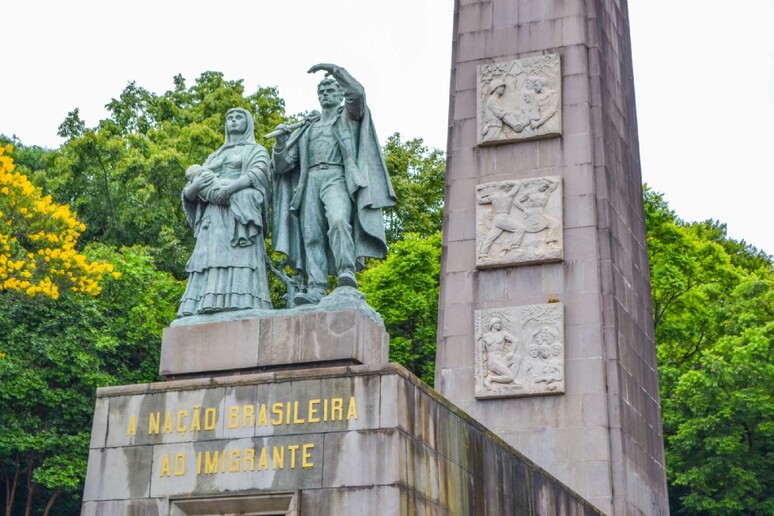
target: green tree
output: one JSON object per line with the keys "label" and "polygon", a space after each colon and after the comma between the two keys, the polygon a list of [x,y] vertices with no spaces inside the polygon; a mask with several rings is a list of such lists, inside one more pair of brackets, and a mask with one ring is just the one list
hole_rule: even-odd
{"label": "green tree", "polygon": [[84,250],[89,258],[111,262],[121,275],[105,277],[102,293],[98,297],[77,293],[66,293],[55,301],[9,293],[0,294],[0,415],[0,505],[4,505],[6,514],[73,514],[78,512],[85,474],[96,388],[100,386],[146,382],[157,378],[161,329],[173,319],[184,284],[167,273],[156,270],[148,250],[138,247],[115,251],[104,245],[93,245]]}
{"label": "green tree", "polygon": [[445,159],[443,152],[426,148],[422,139],[402,140],[400,134],[396,133],[389,137],[383,148],[384,157],[397,197],[396,207],[385,210],[386,233],[390,249],[387,257],[384,261],[370,263],[359,279],[360,289],[365,293],[368,303],[381,314],[390,337],[390,360],[401,363],[427,383],[433,385],[436,343],[444,189]]}
{"label": "green tree", "polygon": [[645,203],[651,271],[651,279],[671,510],[675,514],[770,514],[774,512],[774,403],[771,388],[774,383],[774,276],[771,258],[747,244],[728,238],[724,225],[714,221],[687,223],[679,219],[660,195],[645,189]]}
{"label": "green tree", "polygon": [[389,137],[383,148],[384,157],[398,201],[396,206],[385,210],[386,233],[388,243],[395,242],[403,238],[405,234],[414,233],[427,237],[441,230],[443,213],[445,174],[445,157],[442,151],[435,149],[431,150],[424,146],[423,140],[418,138],[406,141],[401,140],[400,134],[396,133]]}
{"label": "green tree", "polygon": [[401,363],[427,383],[433,385],[436,341],[441,248],[441,233],[437,232],[426,238],[414,233],[406,234],[404,239],[393,244],[387,258],[361,273],[359,283],[369,305],[382,315],[386,329],[390,336],[390,360]]}
{"label": "green tree", "polygon": [[51,151],[50,150],[36,145],[26,146],[15,136],[10,137],[0,134],[0,146],[6,146],[11,145],[13,148],[10,155],[16,166],[17,172],[29,176],[32,172],[44,169],[47,156]]}
{"label": "green tree", "polygon": [[760,279],[752,277],[741,282],[734,291],[731,299],[725,334],[701,353],[691,367],[681,371],[669,394],[668,411],[664,416],[670,427],[667,444],[671,483],[679,497],[678,513],[746,514],[774,514],[774,401],[771,387],[774,383],[774,324],[772,320],[774,304],[774,278]]}
{"label": "green tree", "polygon": [[667,372],[673,367],[679,370],[691,364],[704,348],[716,341],[722,331],[723,309],[731,292],[741,277],[741,271],[731,263],[731,258],[720,244],[704,235],[701,225],[689,225],[680,220],[660,195],[646,188],[644,197],[651,273],[651,286],[659,363],[662,370],[663,381],[670,382],[671,376]]}

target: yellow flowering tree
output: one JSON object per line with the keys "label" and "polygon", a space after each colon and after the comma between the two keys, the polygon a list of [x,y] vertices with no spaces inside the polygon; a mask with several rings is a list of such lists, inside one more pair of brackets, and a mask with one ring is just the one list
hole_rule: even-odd
{"label": "yellow flowering tree", "polygon": [[113,267],[108,263],[90,261],[76,249],[76,244],[85,227],[75,216],[67,206],[54,203],[51,198],[30,182],[26,176],[17,172],[10,154],[13,147],[0,145],[0,292],[17,292],[31,297],[42,296],[52,299],[58,299],[63,289],[95,295],[100,292],[100,281],[105,274],[113,273]]}

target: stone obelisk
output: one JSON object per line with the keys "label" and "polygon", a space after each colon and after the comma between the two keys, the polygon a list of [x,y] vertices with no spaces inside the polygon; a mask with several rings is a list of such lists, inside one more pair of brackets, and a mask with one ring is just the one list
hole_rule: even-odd
{"label": "stone obelisk", "polygon": [[455,8],[445,213],[436,384],[439,392],[607,514],[667,514],[668,506],[644,218],[627,1],[567,0],[560,2],[525,0],[457,0]]}

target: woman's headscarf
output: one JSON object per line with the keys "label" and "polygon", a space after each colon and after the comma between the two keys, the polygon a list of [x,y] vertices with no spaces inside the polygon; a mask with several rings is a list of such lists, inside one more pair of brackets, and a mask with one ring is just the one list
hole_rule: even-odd
{"label": "woman's headscarf", "polygon": [[226,121],[229,114],[233,112],[239,112],[243,114],[247,122],[245,131],[237,140],[232,139],[232,135],[230,133],[227,120],[225,124],[225,142],[224,147],[230,147],[245,144],[256,144],[255,137],[254,120],[252,114],[244,108],[230,108],[226,114]]}

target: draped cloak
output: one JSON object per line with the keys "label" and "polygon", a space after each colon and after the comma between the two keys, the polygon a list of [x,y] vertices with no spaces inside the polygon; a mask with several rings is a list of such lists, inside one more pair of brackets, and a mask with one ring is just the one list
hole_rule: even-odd
{"label": "draped cloak", "polygon": [[[365,257],[384,258],[387,249],[382,208],[394,206],[396,198],[380,149],[369,110],[363,102],[363,114],[359,121],[348,116],[344,106],[340,106],[332,129],[344,161],[344,172],[347,189],[353,205],[352,226],[355,251],[358,268],[362,268]],[[319,114],[312,114],[306,123],[291,134],[283,150],[274,152],[273,189],[272,240],[274,249],[286,254],[290,265],[305,273],[305,255],[300,220],[300,209],[305,200],[305,190],[308,173],[309,126],[319,118]],[[298,158],[289,161],[284,159],[284,153],[294,145],[298,146]],[[333,269],[334,261],[329,251],[329,274],[334,275],[338,272]],[[309,202],[320,202],[316,199]]]}

